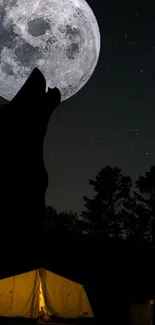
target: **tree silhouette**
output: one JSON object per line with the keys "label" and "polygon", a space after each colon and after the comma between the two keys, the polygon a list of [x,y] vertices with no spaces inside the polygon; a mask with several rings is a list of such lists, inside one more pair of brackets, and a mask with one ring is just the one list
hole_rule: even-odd
{"label": "tree silhouette", "polygon": [[86,210],[82,212],[82,216],[87,223],[89,224],[90,232],[103,236],[108,239],[110,237],[122,238],[126,233],[126,229],[124,229],[124,225],[126,221],[130,215],[127,208],[132,205],[131,202],[132,201],[131,194],[132,182],[130,176],[123,176],[120,169],[115,167],[113,168],[108,165],[99,172],[96,177],[96,180],[89,180],[89,184],[93,186],[94,189],[97,194],[91,199],[84,197],[85,206]]}
{"label": "tree silhouette", "polygon": [[115,167],[113,168],[108,165],[98,173],[95,180],[89,180],[89,184],[92,185],[96,194],[91,200],[84,195],[85,210],[81,212],[80,216],[76,213],[66,211],[59,213],[53,208],[48,206],[46,208],[46,219],[45,224],[46,232],[51,236],[59,238],[77,237],[86,238],[85,234],[90,235],[95,235],[96,238],[107,239],[113,238],[120,239],[125,239],[130,242],[137,244],[151,242],[155,243],[155,166],[151,167],[149,172],[145,172],[145,176],[140,176],[136,183],[136,189],[131,195],[132,185],[131,177],[122,175],[121,169]]}
{"label": "tree silhouette", "polygon": [[134,195],[130,202],[128,206],[128,219],[127,217],[125,224],[124,222],[124,226],[126,229],[127,239],[130,241],[137,243],[142,243],[150,241],[149,229],[148,224],[147,212],[145,206],[137,200],[137,195],[134,191]]}
{"label": "tree silhouette", "polygon": [[146,172],[144,176],[140,176],[138,180],[136,182],[136,186],[135,197],[138,203],[138,209],[137,209],[139,232],[140,234],[144,234],[144,240],[150,241],[151,240],[154,244],[155,242],[155,166],[152,166],[148,172]]}
{"label": "tree silhouette", "polygon": [[80,233],[77,213],[73,213],[72,211],[68,212],[67,211],[58,213],[57,212],[53,207],[47,206],[46,207],[46,213],[45,226],[45,230],[49,237],[58,238],[66,238],[69,236],[75,235]]}
{"label": "tree silhouette", "polygon": [[44,225],[45,231],[47,235],[50,235],[54,221],[57,217],[57,212],[55,208],[54,210],[54,208],[50,206],[46,206],[46,212]]}

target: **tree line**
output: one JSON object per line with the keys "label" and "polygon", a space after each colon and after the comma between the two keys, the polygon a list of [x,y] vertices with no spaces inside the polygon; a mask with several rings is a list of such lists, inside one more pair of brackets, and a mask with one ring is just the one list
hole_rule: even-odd
{"label": "tree line", "polygon": [[155,166],[153,166],[142,176],[134,183],[133,182],[130,176],[124,176],[120,168],[108,166],[99,171],[94,180],[90,179],[89,184],[93,187],[94,193],[93,198],[83,197],[85,209],[79,213],[67,212],[67,211],[59,213],[52,207],[46,205],[46,210],[45,229],[48,236],[52,236],[58,238],[79,237],[86,238],[91,237],[108,240],[113,239],[127,241],[125,242],[150,243],[155,244]]}

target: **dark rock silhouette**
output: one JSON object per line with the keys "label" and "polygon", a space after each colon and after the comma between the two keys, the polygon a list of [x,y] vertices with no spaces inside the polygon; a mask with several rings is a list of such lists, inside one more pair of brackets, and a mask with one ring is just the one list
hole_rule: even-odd
{"label": "dark rock silhouette", "polygon": [[48,176],[43,159],[43,143],[50,117],[55,108],[58,106],[61,100],[61,94],[57,88],[52,89],[48,88],[48,92],[46,94],[46,81],[39,69],[35,68],[23,86],[14,98],[8,104],[0,106],[0,221],[1,229],[11,229],[21,227],[26,230],[34,227],[36,232],[36,227],[42,227],[45,213],[45,195],[48,184]]}

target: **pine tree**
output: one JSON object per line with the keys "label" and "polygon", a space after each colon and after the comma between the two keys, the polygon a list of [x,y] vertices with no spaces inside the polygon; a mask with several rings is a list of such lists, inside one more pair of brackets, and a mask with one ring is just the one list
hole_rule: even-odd
{"label": "pine tree", "polygon": [[135,196],[138,203],[139,209],[138,213],[139,223],[139,231],[143,234],[144,238],[144,240],[150,241],[151,240],[154,244],[155,242],[155,166],[152,166],[148,172],[146,172],[144,176],[140,176],[138,180],[136,182],[136,186],[137,188],[135,192]]}
{"label": "pine tree", "polygon": [[53,207],[47,206],[46,207],[46,215],[45,226],[45,230],[49,237],[57,238],[61,238],[61,239],[69,236],[73,236],[75,234],[80,233],[81,228],[80,230],[78,227],[78,218],[77,213],[73,213],[72,211],[68,212],[67,211],[58,213]]}
{"label": "pine tree", "polygon": [[89,180],[89,184],[92,185],[94,190],[96,194],[91,200],[85,196],[84,197],[85,206],[86,210],[82,211],[82,215],[85,221],[87,221],[90,226],[90,231],[93,233],[102,235],[106,238],[112,237],[121,238],[126,234],[126,229],[124,229],[124,225],[125,221],[128,217],[127,205],[131,198],[131,194],[132,182],[130,177],[122,175],[121,169],[115,167],[113,168],[108,165],[99,172],[96,177],[96,180]]}

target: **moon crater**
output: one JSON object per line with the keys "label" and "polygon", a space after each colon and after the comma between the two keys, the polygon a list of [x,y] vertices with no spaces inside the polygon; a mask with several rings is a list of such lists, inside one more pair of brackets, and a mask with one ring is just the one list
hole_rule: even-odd
{"label": "moon crater", "polygon": [[68,35],[73,37],[80,36],[81,36],[80,30],[76,28],[69,25],[67,25],[66,28],[66,33],[67,37]]}
{"label": "moon crater", "polygon": [[76,56],[80,52],[79,45],[78,43],[72,43],[67,47],[66,54],[68,59],[70,60],[74,60]]}
{"label": "moon crater", "polygon": [[45,34],[46,30],[49,29],[50,31],[50,24],[42,19],[37,18],[35,19],[34,19],[28,22],[28,31],[32,36],[37,37],[42,35]]}
{"label": "moon crater", "polygon": [[3,63],[2,64],[2,71],[7,74],[11,76],[12,75],[13,77],[14,74],[13,67],[11,66],[12,65],[6,62],[5,62]]}
{"label": "moon crater", "polygon": [[28,67],[26,66],[31,66],[32,62],[34,65],[35,60],[38,60],[41,56],[41,54],[39,48],[35,48],[31,45],[24,41],[22,41],[21,45],[15,48],[14,53],[16,56],[16,60],[22,64],[23,66]]}
{"label": "moon crater", "polygon": [[2,47],[12,48],[13,45],[15,45],[15,38],[14,38],[15,36],[14,35],[13,28],[8,29],[6,30],[1,24],[0,27],[0,51],[4,48]]}

